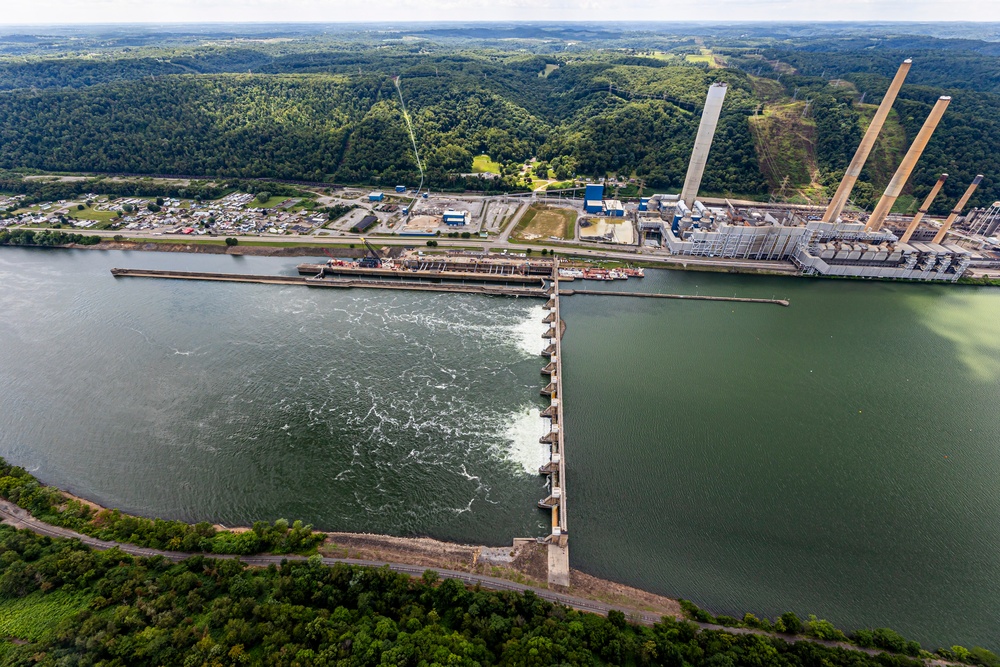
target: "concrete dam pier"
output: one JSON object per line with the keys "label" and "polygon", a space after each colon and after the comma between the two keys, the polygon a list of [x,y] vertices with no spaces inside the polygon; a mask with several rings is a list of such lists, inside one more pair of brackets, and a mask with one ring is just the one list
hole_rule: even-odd
{"label": "concrete dam pier", "polygon": [[541,370],[542,375],[548,375],[548,382],[540,393],[549,399],[550,404],[540,414],[547,423],[548,431],[539,441],[549,447],[549,460],[540,469],[540,474],[549,476],[549,495],[538,503],[540,508],[551,510],[551,534],[543,539],[548,545],[548,584],[568,587],[570,583],[568,533],[565,480],[566,463],[562,381],[562,355],[561,351],[562,323],[560,312],[560,301],[558,260],[554,261],[549,299],[543,307],[549,312],[542,321],[551,326],[541,336],[550,343],[541,354],[550,360]]}

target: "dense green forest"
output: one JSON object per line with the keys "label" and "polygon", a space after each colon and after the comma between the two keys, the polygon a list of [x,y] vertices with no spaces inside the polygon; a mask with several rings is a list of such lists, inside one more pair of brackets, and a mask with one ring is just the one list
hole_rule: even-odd
{"label": "dense green forest", "polygon": [[[981,205],[1000,198],[1000,43],[973,39],[884,33],[876,38],[857,26],[801,28],[700,28],[700,37],[632,26],[601,29],[569,25],[545,27],[429,27],[389,33],[308,28],[254,29],[255,40],[214,32],[80,34],[65,42],[54,36],[0,36],[0,57],[0,168],[191,176],[202,178],[263,178],[371,185],[416,184],[419,176],[393,80],[398,75],[431,188],[523,189],[520,166],[531,157],[550,164],[556,178],[634,177],[654,192],[680,189],[707,86],[720,79],[731,86],[702,186],[706,193],[764,197],[787,179],[820,200],[834,188],[893,72],[903,58],[914,57],[914,65],[891,118],[891,135],[881,142],[853,195],[856,205],[871,207],[937,95],[950,94],[955,99],[907,187],[908,194],[925,195],[942,170],[952,175],[934,211],[947,211],[977,172],[987,176],[971,204]],[[488,183],[469,175],[476,154],[486,154],[502,165],[503,179]],[[720,68],[687,57],[708,47],[719,57]],[[803,156],[784,156],[781,137],[791,134]],[[752,118],[757,112],[778,125],[753,132]],[[807,102],[793,119],[788,104]]]}
{"label": "dense green forest", "polygon": [[[51,539],[0,525],[0,657],[5,665],[283,665],[307,667],[330,665],[665,665],[676,667],[922,667],[923,661],[884,653],[874,656],[804,641],[790,643],[775,637],[699,630],[697,625],[667,617],[652,627],[633,626],[621,612],[611,612],[607,618],[554,605],[532,594],[469,589],[453,579],[440,582],[431,571],[418,580],[383,569],[323,565],[317,557],[254,570],[235,560],[213,560],[198,555],[176,565],[161,558],[135,558],[120,551],[94,552],[75,540]],[[963,650],[962,658],[981,667],[996,667],[996,656],[986,650]]]}

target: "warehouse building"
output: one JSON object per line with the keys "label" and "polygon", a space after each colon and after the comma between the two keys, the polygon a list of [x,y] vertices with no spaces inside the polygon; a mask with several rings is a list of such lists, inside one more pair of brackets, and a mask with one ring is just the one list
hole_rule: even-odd
{"label": "warehouse building", "polygon": [[446,210],[443,214],[443,221],[449,226],[466,226],[469,222],[470,215],[468,211],[450,210]]}

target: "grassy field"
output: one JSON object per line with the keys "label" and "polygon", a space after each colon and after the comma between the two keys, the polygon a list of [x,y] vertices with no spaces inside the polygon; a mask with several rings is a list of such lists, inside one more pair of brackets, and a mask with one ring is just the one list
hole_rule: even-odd
{"label": "grassy field", "polygon": [[541,239],[547,239],[553,237],[564,239],[573,239],[577,215],[575,211],[536,204],[530,207],[524,214],[513,232],[512,236],[522,240],[530,240],[526,236],[534,236]]}
{"label": "grassy field", "polygon": [[791,196],[794,191],[812,186],[819,169],[816,156],[816,121],[802,116],[806,103],[797,101],[783,104],[769,105],[764,113],[750,118],[751,131],[760,164],[771,191],[778,191],[787,175],[786,196]]}
{"label": "grassy field", "polygon": [[290,198],[287,196],[272,196],[263,203],[259,202],[256,198],[248,204],[249,207],[254,208],[265,208],[269,209],[274,207]]}
{"label": "grassy field", "polygon": [[896,213],[916,213],[920,202],[912,195],[904,194],[897,199],[891,209],[891,212]]}
{"label": "grassy field", "polygon": [[553,72],[559,69],[559,64],[546,64],[544,71],[539,72],[539,77],[546,78]]}
{"label": "grassy field", "polygon": [[76,614],[89,606],[92,596],[88,595],[71,594],[59,590],[47,594],[37,591],[22,598],[8,599],[0,599],[0,637],[11,637],[31,641],[37,641],[54,629],[59,622]]}
{"label": "grassy field", "polygon": [[96,221],[96,224],[86,229],[93,229],[98,230],[110,228],[113,222],[118,219],[117,212],[111,211],[98,211],[88,208],[81,210],[77,210],[73,207],[67,216],[73,219],[80,220]]}
{"label": "grassy field", "polygon": [[704,62],[712,69],[721,67],[712,53],[710,49],[702,48],[699,55],[691,54],[687,55],[685,59],[689,62],[694,63],[699,63]]}
{"label": "grassy field", "polygon": [[490,173],[499,174],[501,167],[499,163],[492,161],[489,155],[482,154],[474,157],[473,162],[473,172],[478,173]]}

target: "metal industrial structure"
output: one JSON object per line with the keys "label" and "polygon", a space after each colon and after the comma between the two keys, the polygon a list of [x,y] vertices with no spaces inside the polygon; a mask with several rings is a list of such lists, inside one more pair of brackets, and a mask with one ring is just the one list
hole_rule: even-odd
{"label": "metal industrial structure", "polygon": [[945,239],[982,177],[978,176],[942,226],[938,230],[918,228],[948,175],[942,175],[905,231],[895,226],[899,219],[888,216],[950,103],[950,97],[939,97],[898,167],[871,216],[845,213],[846,204],[911,66],[909,58],[898,69],[835,194],[825,210],[804,206],[737,206],[726,200],[724,205],[705,206],[697,197],[726,89],[718,84],[710,87],[681,195],[656,195],[644,199],[637,214],[641,242],[666,247],[672,254],[750,260],[781,260],[794,262],[806,274],[951,281],[956,281],[979,255]]}

